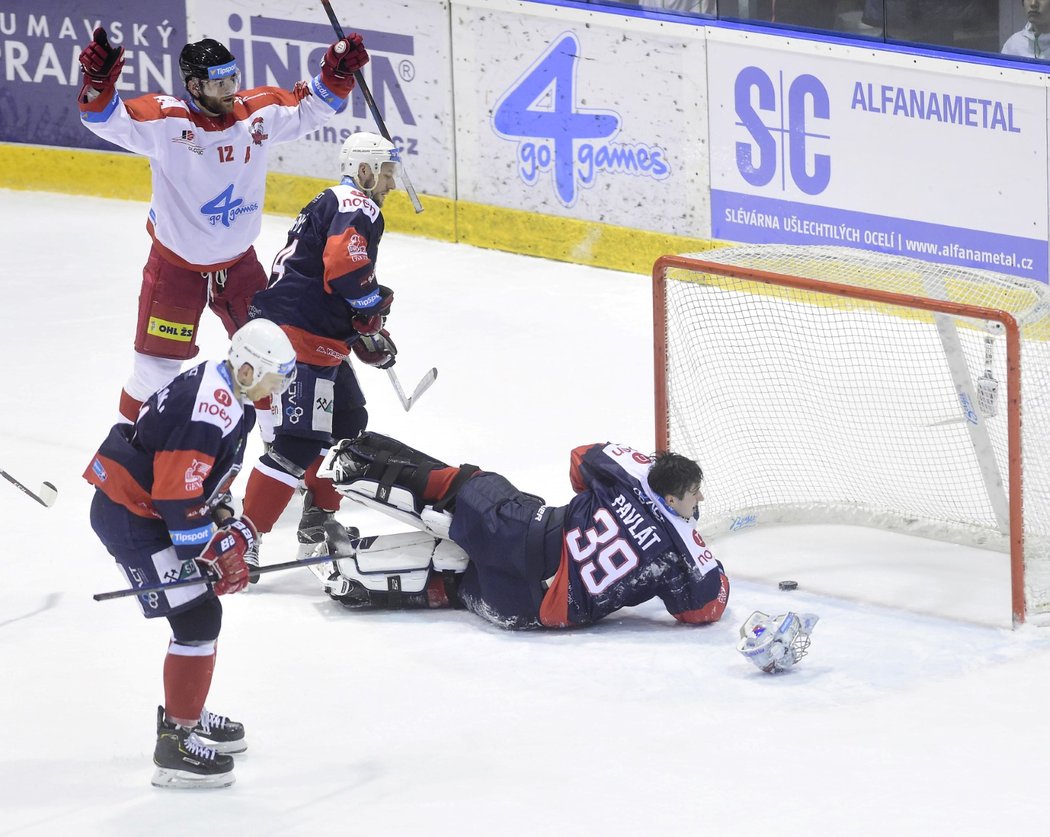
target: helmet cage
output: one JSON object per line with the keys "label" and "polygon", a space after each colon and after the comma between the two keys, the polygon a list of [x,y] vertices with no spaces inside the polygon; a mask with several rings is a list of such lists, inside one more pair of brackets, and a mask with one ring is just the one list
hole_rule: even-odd
{"label": "helmet cage", "polygon": [[764,672],[771,673],[786,671],[807,655],[810,644],[810,634],[819,618],[813,614],[798,614],[791,612],[774,617],[756,610],[740,629],[740,640],[737,646],[738,651]]}

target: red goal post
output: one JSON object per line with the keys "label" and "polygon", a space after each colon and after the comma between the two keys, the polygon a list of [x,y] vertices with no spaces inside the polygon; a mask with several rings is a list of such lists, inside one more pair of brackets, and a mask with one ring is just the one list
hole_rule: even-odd
{"label": "red goal post", "polygon": [[846,248],[744,245],[658,259],[653,270],[656,445],[694,457],[705,470],[704,532],[712,536],[761,524],[826,522],[867,525],[1010,553],[1013,622],[1050,622],[1050,296],[1046,285],[1013,277]]}

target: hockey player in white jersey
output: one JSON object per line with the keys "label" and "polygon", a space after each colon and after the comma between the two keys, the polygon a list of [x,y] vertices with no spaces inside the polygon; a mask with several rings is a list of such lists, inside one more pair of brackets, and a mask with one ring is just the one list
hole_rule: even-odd
{"label": "hockey player in white jersey", "polygon": [[179,373],[182,362],[197,355],[197,329],[205,305],[218,316],[230,335],[247,322],[251,296],[266,286],[267,276],[252,246],[261,229],[268,155],[273,144],[295,140],[320,127],[343,106],[354,85],[353,74],[370,60],[358,34],[340,39],[329,48],[314,79],[297,83],[292,91],[270,86],[239,91],[241,75],[235,58],[221,42],[208,38],[185,45],[178,60],[185,85],[185,96],[150,94],[123,102],[115,87],[124,63],[124,47],[113,47],[101,26],[79,57],[85,80],[77,98],[83,124],[99,137],[129,151],[149,157],[152,176],[152,199],[146,226],[153,242],[144,270],[139,302],[133,371],[121,395],[120,414],[133,423],[143,400]]}

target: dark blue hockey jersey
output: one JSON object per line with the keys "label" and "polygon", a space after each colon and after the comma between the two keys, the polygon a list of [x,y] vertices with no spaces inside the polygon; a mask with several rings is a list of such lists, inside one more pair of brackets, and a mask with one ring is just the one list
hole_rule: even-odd
{"label": "dark blue hockey jersey", "polygon": [[728,599],[729,585],[723,569],[692,524],[672,512],[647,484],[650,458],[623,445],[597,444],[579,447],[572,452],[571,481],[578,494],[566,507],[562,530],[562,553],[559,569],[551,581],[540,610],[540,621],[548,628],[590,624],[623,607],[633,606],[659,596],[670,613],[683,622],[712,622],[720,616]]}
{"label": "dark blue hockey jersey", "polygon": [[223,362],[208,361],[182,373],[144,402],[134,425],[118,424],[113,427],[85,471],[84,478],[114,501],[140,517],[164,520],[180,560],[196,558],[214,531],[210,512],[229,489],[242,464],[247,436],[255,422],[255,409],[250,405],[243,405],[235,398],[228,369]]}
{"label": "dark blue hockey jersey", "polygon": [[268,286],[254,296],[252,315],[266,317],[281,326],[291,340],[300,362],[316,365],[334,366],[339,364],[358,335],[350,323],[353,315],[366,315],[378,308],[382,301],[375,271],[378,248],[384,229],[384,220],[378,206],[347,179],[321,193],[303,209],[290,229],[286,245],[276,256]]}

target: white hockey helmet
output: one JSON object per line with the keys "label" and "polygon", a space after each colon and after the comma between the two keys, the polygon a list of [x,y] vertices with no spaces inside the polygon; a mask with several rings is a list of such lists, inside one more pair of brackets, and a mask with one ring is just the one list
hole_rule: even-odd
{"label": "white hockey helmet", "polygon": [[296,377],[296,355],[289,338],[276,324],[269,320],[259,318],[250,320],[232,336],[228,358],[235,376],[244,364],[248,364],[254,372],[250,384],[240,386],[245,391],[262,382],[266,374],[280,376],[280,385],[276,392],[285,392]]}
{"label": "white hockey helmet", "polygon": [[367,132],[358,132],[353,134],[343,143],[339,157],[341,175],[357,180],[360,164],[364,163],[369,166],[374,176],[378,178],[382,164],[391,162],[394,166],[393,174],[396,178],[400,171],[400,158],[399,153],[393,144],[379,135]]}
{"label": "white hockey helmet", "polygon": [[810,634],[819,617],[813,614],[798,614],[791,612],[773,617],[756,610],[740,628],[740,640],[736,648],[760,669],[767,673],[781,672],[791,668],[807,654],[810,643]]}

